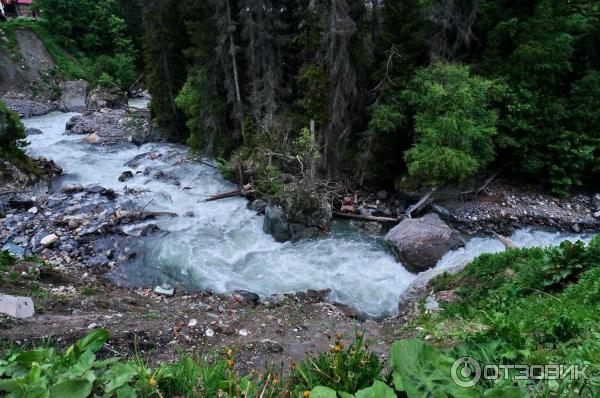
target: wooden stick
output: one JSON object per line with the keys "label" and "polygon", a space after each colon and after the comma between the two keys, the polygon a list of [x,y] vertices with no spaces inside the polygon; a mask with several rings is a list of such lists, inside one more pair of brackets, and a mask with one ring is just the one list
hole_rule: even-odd
{"label": "wooden stick", "polygon": [[354,219],[364,221],[378,222],[382,223],[387,222],[393,222],[395,223],[400,221],[399,219],[388,217],[381,217],[375,216],[361,215],[349,213],[343,213],[335,211],[334,210],[333,215],[337,217],[342,218]]}
{"label": "wooden stick", "polygon": [[433,187],[427,194],[420,199],[417,203],[413,205],[408,208],[405,214],[407,218],[410,218],[412,213],[418,210],[426,205],[429,201],[437,189],[437,187]]}
{"label": "wooden stick", "polygon": [[210,197],[204,200],[206,202],[218,200],[231,197],[240,196],[247,196],[251,194],[253,194],[253,192],[251,184],[245,184],[247,185],[243,186],[243,191],[242,189],[238,189],[223,193],[210,196]]}
{"label": "wooden stick", "polygon": [[479,195],[500,173],[500,171],[498,170],[490,175],[479,187],[478,189],[470,191],[462,192],[463,195],[471,195],[472,193],[473,197],[475,197]]}
{"label": "wooden stick", "polygon": [[517,249],[518,247],[512,240],[506,237],[495,232],[492,234],[508,249]]}

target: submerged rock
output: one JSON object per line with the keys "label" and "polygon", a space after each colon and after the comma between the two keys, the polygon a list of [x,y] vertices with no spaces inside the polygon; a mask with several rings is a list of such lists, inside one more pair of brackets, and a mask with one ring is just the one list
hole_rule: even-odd
{"label": "submerged rock", "polygon": [[389,231],[385,238],[386,242],[391,246],[394,253],[398,259],[409,271],[416,273],[424,271],[435,266],[445,253],[458,248],[464,246],[464,242],[460,238],[458,233],[442,221],[437,214],[430,213],[420,218],[406,219]]}
{"label": "submerged rock", "polygon": [[133,177],[134,176],[132,171],[125,171],[118,177],[118,181],[120,182],[124,182]]}
{"label": "submerged rock", "polygon": [[43,132],[39,129],[29,127],[31,128],[26,128],[25,131],[26,136],[39,135],[43,134]]}

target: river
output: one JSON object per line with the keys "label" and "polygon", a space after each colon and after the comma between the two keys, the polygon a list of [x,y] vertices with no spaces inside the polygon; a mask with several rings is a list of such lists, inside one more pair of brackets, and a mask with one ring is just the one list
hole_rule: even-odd
{"label": "river", "polygon": [[[144,239],[136,251],[140,254],[136,263],[114,270],[112,278],[121,284],[151,286],[164,282],[226,293],[239,289],[255,292],[264,297],[274,294],[313,289],[332,289],[330,299],[347,304],[367,316],[378,317],[394,314],[397,310],[398,297],[416,277],[398,264],[381,237],[366,233],[349,222],[334,222],[333,233],[321,239],[279,244],[262,231],[263,217],[246,209],[247,201],[240,197],[211,202],[202,201],[209,195],[234,189],[234,185],[224,180],[216,169],[189,159],[186,147],[164,143],[151,143],[139,147],[126,143],[113,146],[93,145],[86,142],[83,136],[63,135],[65,124],[74,114],[54,112],[49,114],[25,120],[25,126],[41,129],[44,134],[27,137],[31,144],[27,147],[28,154],[51,158],[62,167],[65,174],[61,179],[61,183],[98,184],[122,193],[125,186],[146,191],[134,200],[148,209],[174,211],[180,215],[176,218],[164,218],[154,222],[170,234]],[[497,239],[477,237],[469,239],[465,247],[447,254],[435,268],[447,268],[486,252],[497,252],[505,249]],[[554,245],[566,239],[586,238],[579,235],[525,229],[516,232],[511,238],[517,245],[526,247]],[[130,169],[135,177],[123,183],[118,181],[119,174]],[[131,198],[123,195],[119,199],[124,207]],[[142,158],[129,168],[127,163],[137,157]],[[164,173],[164,178],[152,178],[156,172]]]}

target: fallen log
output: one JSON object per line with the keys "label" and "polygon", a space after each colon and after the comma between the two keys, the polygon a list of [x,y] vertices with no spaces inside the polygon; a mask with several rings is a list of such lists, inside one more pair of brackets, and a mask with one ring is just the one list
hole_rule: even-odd
{"label": "fallen log", "polygon": [[392,222],[396,223],[402,220],[399,219],[388,217],[371,216],[367,215],[361,215],[349,213],[345,213],[334,211],[333,215],[340,218],[345,218],[358,220],[363,221],[378,222],[383,223]]}
{"label": "fallen log", "polygon": [[214,201],[227,198],[238,196],[248,196],[254,193],[251,184],[247,184],[241,189],[237,189],[223,193],[219,194],[213,195],[204,200],[205,202]]}
{"label": "fallen log", "polygon": [[495,232],[492,234],[504,245],[506,249],[518,249],[518,246],[510,239],[506,237]]}
{"label": "fallen log", "polygon": [[406,218],[410,218],[412,213],[416,212],[427,205],[430,201],[432,199],[432,195],[436,192],[437,188],[438,187],[433,187],[429,192],[420,199],[417,203],[413,205],[408,208],[405,214]]}
{"label": "fallen log", "polygon": [[178,214],[174,212],[162,211],[143,211],[137,212],[123,211],[118,209],[114,216],[116,220],[120,220],[124,218],[128,218],[132,220],[143,220],[151,218],[164,217],[178,217]]}
{"label": "fallen log", "polygon": [[490,183],[495,180],[495,178],[500,174],[499,170],[489,176],[477,189],[470,191],[462,192],[462,195],[472,195],[472,197],[476,197],[484,190],[485,190]]}

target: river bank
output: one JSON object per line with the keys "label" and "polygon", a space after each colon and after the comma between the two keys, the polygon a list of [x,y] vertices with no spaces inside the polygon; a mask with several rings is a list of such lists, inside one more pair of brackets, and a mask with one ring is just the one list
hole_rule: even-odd
{"label": "river bank", "polygon": [[[61,338],[66,345],[97,326],[113,330],[113,349],[125,354],[134,352],[133,335],[147,336],[148,348],[160,353],[156,359],[172,359],[180,345],[187,350],[233,345],[247,352],[243,367],[262,361],[298,359],[306,350],[324,350],[327,346],[326,334],[364,330],[375,342],[376,352],[387,353],[389,344],[400,337],[418,333],[401,327],[419,311],[417,298],[406,304],[401,316],[397,316],[399,295],[418,278],[398,264],[378,233],[366,231],[360,222],[337,223],[331,236],[313,241],[279,244],[262,232],[262,217],[247,209],[246,199],[234,198],[210,203],[202,202],[208,196],[232,188],[215,169],[189,157],[185,147],[161,143],[133,145],[130,138],[145,125],[143,111],[103,110],[80,118],[73,114],[55,113],[26,121],[28,127],[41,129],[42,133],[31,137],[30,154],[55,158],[65,174],[31,190],[3,197],[5,217],[0,220],[0,246],[22,257],[33,253],[51,266],[31,281],[27,279],[27,261],[20,262],[15,282],[2,287],[2,293],[33,296],[39,314],[27,320],[3,319],[0,336],[25,344],[52,335]],[[517,197],[508,189],[490,186],[486,195],[452,208],[449,223],[464,232],[497,231],[493,226],[500,220],[519,245],[529,246],[554,244],[593,229],[594,197],[577,196],[561,200],[534,193]],[[502,244],[491,238],[468,239],[467,247],[448,254],[436,268],[443,270],[462,263],[483,252],[504,250]],[[527,232],[526,226],[551,226],[545,221],[558,218],[562,220],[555,227],[568,227],[570,234]],[[176,287],[174,296],[168,298],[152,292],[153,287],[166,282]],[[259,294],[258,304],[233,293],[237,289]],[[499,206],[524,215],[524,219],[495,213]],[[83,128],[91,120],[107,124]],[[540,211],[535,219],[528,218],[534,207]],[[62,134],[68,121],[70,134]],[[480,217],[482,208],[491,217]],[[364,321],[368,316],[381,321]],[[574,224],[581,226],[575,235]]]}

